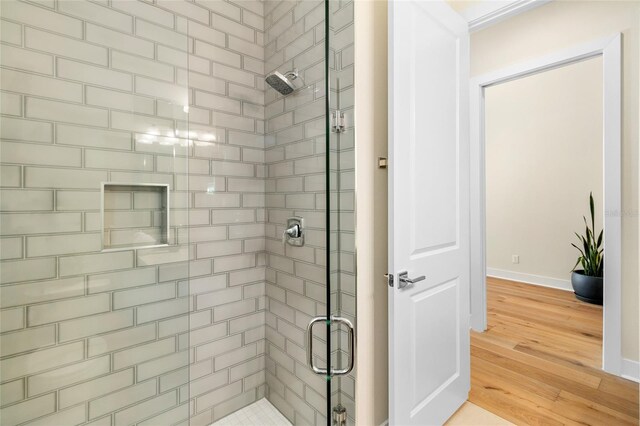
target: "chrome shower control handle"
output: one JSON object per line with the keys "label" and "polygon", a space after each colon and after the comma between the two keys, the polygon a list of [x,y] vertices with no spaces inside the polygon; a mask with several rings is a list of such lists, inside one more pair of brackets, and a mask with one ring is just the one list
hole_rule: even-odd
{"label": "chrome shower control handle", "polygon": [[289,238],[300,238],[301,234],[300,228],[299,224],[294,224],[294,225],[288,228],[283,231],[282,240],[282,242],[283,246],[286,242],[288,237]]}
{"label": "chrome shower control handle", "polygon": [[304,219],[301,217],[294,217],[287,218],[287,224],[283,232],[282,237],[282,241],[283,245],[287,243],[293,246],[300,247],[304,245]]}
{"label": "chrome shower control handle", "polygon": [[290,227],[284,231],[285,234],[292,238],[299,238],[301,234],[300,228],[300,224],[294,224],[294,225]]}
{"label": "chrome shower control handle", "polygon": [[410,284],[414,284],[418,282],[426,279],[425,275],[414,278],[410,278],[408,277],[408,273],[407,271],[403,271],[398,274],[398,289],[402,289],[406,287]]}

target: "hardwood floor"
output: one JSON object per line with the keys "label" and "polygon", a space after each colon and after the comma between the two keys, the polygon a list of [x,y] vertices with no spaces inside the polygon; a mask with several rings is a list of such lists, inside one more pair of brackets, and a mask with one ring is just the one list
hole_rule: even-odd
{"label": "hardwood floor", "polygon": [[483,333],[471,332],[471,389],[469,401],[516,424],[547,425],[639,425],[639,384],[610,375],[600,370],[602,349],[602,307],[580,302],[569,292],[492,278],[487,278],[488,330]]}

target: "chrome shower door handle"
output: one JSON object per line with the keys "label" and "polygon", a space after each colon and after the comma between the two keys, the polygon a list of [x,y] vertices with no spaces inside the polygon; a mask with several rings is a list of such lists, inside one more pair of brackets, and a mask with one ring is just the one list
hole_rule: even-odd
{"label": "chrome shower door handle", "polygon": [[331,369],[331,376],[340,376],[349,374],[353,370],[355,358],[355,330],[353,325],[351,321],[346,318],[336,316],[332,316],[330,321],[346,325],[348,329],[348,345],[349,359],[347,367],[343,369],[335,370]]}
{"label": "chrome shower door handle", "polygon": [[320,368],[314,365],[313,346],[313,326],[317,323],[327,321],[327,317],[323,316],[312,318],[307,327],[307,352],[308,364],[309,366],[315,374],[327,376],[336,376],[347,375],[353,370],[355,358],[355,330],[351,321],[343,317],[333,316],[330,317],[330,322],[334,322],[346,325],[348,329],[348,342],[349,360],[346,368],[336,370],[332,369]]}
{"label": "chrome shower door handle", "polygon": [[398,289],[402,289],[406,287],[410,284],[414,284],[418,282],[426,279],[425,275],[414,278],[410,278],[408,277],[408,273],[407,271],[403,271],[398,274]]}
{"label": "chrome shower door handle", "polygon": [[314,365],[313,344],[313,327],[316,323],[323,322],[327,322],[327,317],[323,316],[312,318],[307,327],[307,352],[308,364],[314,373],[320,375],[328,376],[328,370],[317,367]]}

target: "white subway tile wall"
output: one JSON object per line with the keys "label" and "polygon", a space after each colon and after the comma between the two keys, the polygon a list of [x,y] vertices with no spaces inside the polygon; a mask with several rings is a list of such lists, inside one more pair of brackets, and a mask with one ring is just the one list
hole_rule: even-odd
{"label": "white subway tile wall", "polygon": [[[269,400],[294,424],[325,424],[325,380],[311,373],[306,365],[304,335],[306,325],[311,317],[325,314],[326,291],[325,188],[325,152],[324,79],[322,51],[324,47],[324,1],[306,1],[298,3],[267,2],[265,11],[266,35],[265,58],[266,72],[298,68],[305,83],[304,88],[284,98],[271,89],[265,91],[267,128],[265,145],[268,176],[266,181],[267,203],[267,231],[272,227],[276,232],[267,233],[268,268],[267,273],[267,378]],[[329,80],[331,112],[338,108],[345,114],[347,127],[344,133],[331,133],[330,153],[331,301],[333,313],[347,317],[355,323],[355,297],[354,197],[355,183],[353,107],[353,98],[347,94],[353,90],[353,2],[330,2]],[[347,408],[349,424],[355,424],[355,371],[347,376],[332,379],[331,406],[341,404]],[[307,220],[307,239],[305,248],[287,247],[284,251],[278,242],[286,216],[301,215]],[[347,334],[345,329],[333,329],[332,334],[332,367],[345,367],[347,360]],[[317,365],[326,365],[324,331],[318,326],[314,348]]]}
{"label": "white subway tile wall", "polygon": [[[325,312],[325,277],[324,8],[322,0],[203,0],[111,1],[62,0],[47,2],[4,0],[0,2],[2,20],[0,158],[1,162],[0,207],[1,409],[2,424],[72,424],[207,425],[266,396],[293,424],[325,424],[326,379],[311,373],[306,364],[305,327],[311,317]],[[100,183],[168,183],[171,191],[169,247],[101,252]],[[353,163],[353,120],[348,132],[334,138],[331,149],[332,300],[337,312],[355,318]],[[350,1],[331,1],[332,26],[338,45],[331,47],[329,63],[338,79],[332,79],[332,104],[353,117],[353,7]],[[114,226],[107,241],[113,246],[131,246],[140,227],[147,227],[149,238],[158,241],[158,199],[132,192],[106,197],[107,218]],[[289,70],[297,66],[306,86],[286,99],[264,84],[264,72]],[[281,236],[288,216],[301,215],[307,220],[307,246],[283,248]],[[335,380],[331,399],[354,413],[354,375]],[[344,362],[345,332],[334,332],[334,366]],[[318,326],[314,348],[318,365],[325,365],[325,336]]]}
{"label": "white subway tile wall", "polygon": [[[265,143],[267,219],[266,233],[267,273],[266,293],[267,297],[266,328],[267,355],[266,374],[269,401],[294,424],[326,424],[326,379],[311,373],[307,365],[305,336],[306,326],[313,316],[326,314],[326,237],[325,120],[324,31],[325,3],[321,0],[300,2],[265,1],[265,69],[267,73],[277,70],[283,73],[297,67],[304,82],[301,89],[284,98],[271,88],[265,89],[265,112],[266,124]],[[342,93],[353,86],[353,60],[345,50],[353,45],[353,4],[349,1],[330,1],[331,40],[328,59],[331,70],[331,107],[343,109],[350,120],[347,131],[339,135],[332,133],[330,159],[331,169],[331,296],[332,312],[355,320],[355,307],[349,308],[342,302],[341,291],[345,290],[355,297],[355,270],[345,266],[353,263],[355,248],[338,240],[341,233],[354,235],[354,227],[346,227],[354,213],[354,187],[345,182],[355,163],[339,162],[340,157],[353,158],[353,103]],[[288,216],[302,216],[306,219],[307,234],[305,247],[283,247],[280,240]],[[351,417],[355,414],[353,385],[355,372],[348,376],[332,380],[332,407],[340,403],[346,406]],[[332,337],[332,365],[336,368],[346,365],[346,330],[334,330]],[[316,327],[314,345],[315,363],[320,366],[326,365],[326,340],[323,327]],[[344,46],[334,47],[333,36],[339,32],[351,43],[343,42]],[[341,389],[342,382],[350,387],[345,391]]]}
{"label": "white subway tile wall", "polygon": [[[51,4],[9,0],[0,2],[2,22],[1,123],[1,276],[1,416],[3,424],[176,424],[191,418],[191,425],[204,424],[265,396],[265,263],[264,240],[264,171],[256,151],[263,151],[263,67],[255,64],[261,60],[263,19],[262,4],[217,0],[209,2],[170,1],[154,3],[137,1],[99,2],[60,0]],[[100,182],[139,183],[164,183],[171,186],[169,248],[101,252]],[[109,247],[140,245],[141,229],[149,241],[160,241],[162,216],[158,194],[124,190],[104,197]],[[242,44],[234,41],[242,33]]]}

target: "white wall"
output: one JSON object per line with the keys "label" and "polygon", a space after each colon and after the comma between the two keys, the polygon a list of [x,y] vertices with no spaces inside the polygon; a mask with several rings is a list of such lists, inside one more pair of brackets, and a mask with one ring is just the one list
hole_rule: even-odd
{"label": "white wall", "polygon": [[[602,229],[603,210],[602,193],[602,59],[599,57],[488,88],[485,93],[487,248],[488,274],[570,289],[570,269],[575,263],[578,253],[570,244],[578,242],[574,232],[584,233],[583,215],[589,218],[588,195],[593,191],[596,207],[596,231]],[[512,255],[519,255],[520,263],[512,264]]]}
{"label": "white wall", "polygon": [[639,59],[640,3],[636,1],[563,1],[553,2],[473,34],[471,40],[471,75],[476,76],[581,43],[617,33],[623,33],[623,124],[622,163],[622,212],[616,214],[622,214],[622,274],[623,358],[639,360],[639,303],[638,286],[639,278],[638,257],[638,203],[639,193],[638,164],[639,160],[638,139]]}

